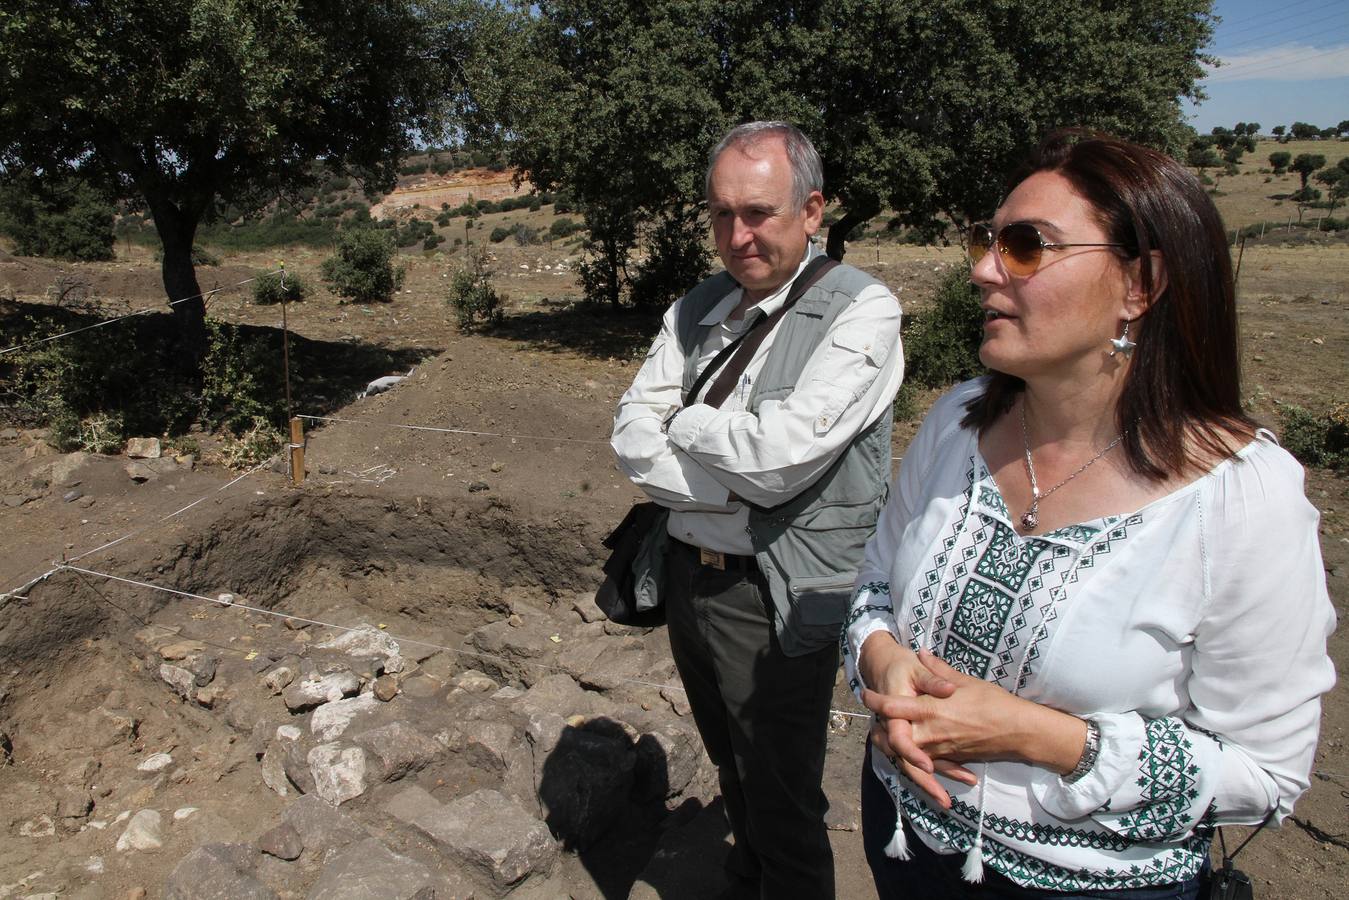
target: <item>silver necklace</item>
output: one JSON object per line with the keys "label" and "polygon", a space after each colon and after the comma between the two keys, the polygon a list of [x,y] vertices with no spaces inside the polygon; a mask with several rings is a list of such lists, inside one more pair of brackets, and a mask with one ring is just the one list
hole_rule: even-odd
{"label": "silver necklace", "polygon": [[1123,431],[1118,435],[1102,450],[1060,482],[1042,493],[1039,489],[1032,458],[1025,412],[1026,403],[1023,397],[1020,407],[1020,418],[1026,466],[1031,484],[1032,502],[1029,508],[1020,518],[1021,525],[1028,531],[1036,528],[1039,524],[1038,511],[1039,502],[1075,478],[1121,442],[1124,436]]}

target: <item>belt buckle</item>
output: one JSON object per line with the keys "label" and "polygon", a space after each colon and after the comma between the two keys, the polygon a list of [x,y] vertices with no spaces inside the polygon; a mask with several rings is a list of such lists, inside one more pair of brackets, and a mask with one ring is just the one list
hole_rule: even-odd
{"label": "belt buckle", "polygon": [[726,568],[725,553],[710,550],[699,547],[699,558],[702,565],[709,566],[724,571]]}

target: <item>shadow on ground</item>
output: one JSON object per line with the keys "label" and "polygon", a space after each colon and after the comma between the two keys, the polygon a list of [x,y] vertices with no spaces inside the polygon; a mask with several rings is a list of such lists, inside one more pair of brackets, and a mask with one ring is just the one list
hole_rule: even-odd
{"label": "shadow on ground", "polygon": [[596,359],[628,359],[643,355],[658,331],[663,310],[651,309],[614,308],[598,304],[569,302],[562,307],[512,315],[483,331],[490,336],[523,342],[535,349],[575,352]]}

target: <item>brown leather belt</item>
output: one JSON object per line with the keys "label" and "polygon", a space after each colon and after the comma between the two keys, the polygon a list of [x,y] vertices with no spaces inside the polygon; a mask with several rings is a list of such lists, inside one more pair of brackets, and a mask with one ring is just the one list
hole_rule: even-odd
{"label": "brown leather belt", "polygon": [[706,567],[724,571],[758,572],[758,565],[755,556],[730,554],[706,549],[672,538],[674,542],[683,546],[690,552],[697,555],[700,564]]}

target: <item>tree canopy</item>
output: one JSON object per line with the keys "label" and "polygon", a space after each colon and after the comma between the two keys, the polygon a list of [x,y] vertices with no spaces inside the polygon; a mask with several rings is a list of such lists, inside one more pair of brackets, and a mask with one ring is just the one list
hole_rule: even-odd
{"label": "tree canopy", "polygon": [[884,209],[894,210],[903,224],[929,228],[938,217],[960,221],[990,213],[1004,191],[1004,175],[1054,126],[1090,126],[1177,151],[1185,146],[1178,98],[1200,96],[1196,86],[1212,26],[1208,0],[1150,0],[1124,5],[1106,2],[922,0],[901,4],[870,0],[673,0],[660,4],[618,0],[545,0],[529,8],[520,51],[534,66],[531,88],[520,91],[507,125],[513,159],[539,188],[566,187],[586,216],[599,273],[593,295],[617,302],[627,285],[626,262],[649,224],[676,219],[695,229],[707,149],[728,126],[749,119],[782,118],[796,122],[813,138],[825,162],[825,193],[843,212],[828,234],[829,252],[841,258],[846,234]]}
{"label": "tree canopy", "polygon": [[[83,178],[112,186],[120,196],[142,198],[163,242],[163,279],[170,303],[201,294],[190,258],[197,225],[224,203],[248,206],[314,179],[318,163],[358,173],[372,187],[391,188],[399,160],[418,134],[436,132],[441,109],[471,106],[464,70],[472,34],[461,25],[484,8],[468,0],[192,0],[167,4],[148,0],[12,0],[0,13],[0,166],[6,174],[25,172],[45,179],[76,171]],[[199,298],[174,305],[189,350],[201,349],[203,306]]]}

